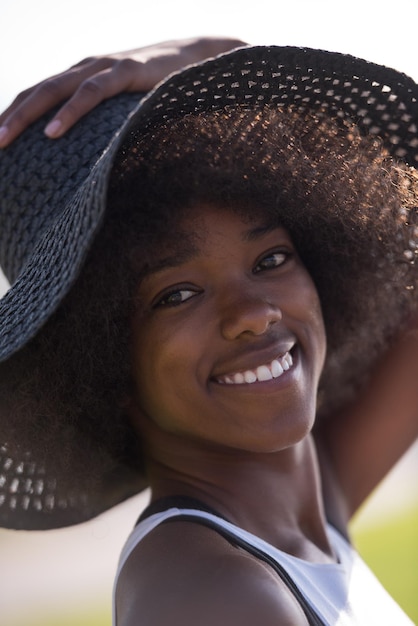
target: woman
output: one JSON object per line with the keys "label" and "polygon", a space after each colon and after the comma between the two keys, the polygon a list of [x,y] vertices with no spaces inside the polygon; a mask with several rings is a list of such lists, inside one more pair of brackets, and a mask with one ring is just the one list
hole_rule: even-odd
{"label": "woman", "polygon": [[[388,598],[346,540],[348,518],[417,436],[416,343],[416,211],[418,190],[416,168],[416,85],[401,74],[341,55],[286,48],[244,48],[171,76],[137,106],[120,133],[113,135],[138,98],[124,95],[104,103],[55,143],[41,136],[44,119],[4,151],[1,165],[4,266],[14,285],[2,302],[1,384],[3,485],[1,516],[4,526],[45,528],[85,520],[151,484],[151,505],[134,530],[123,551],[115,587],[115,623],[122,624],[345,624],[411,623]],[[27,100],[8,113],[9,140],[23,128],[15,120],[30,108]]]}

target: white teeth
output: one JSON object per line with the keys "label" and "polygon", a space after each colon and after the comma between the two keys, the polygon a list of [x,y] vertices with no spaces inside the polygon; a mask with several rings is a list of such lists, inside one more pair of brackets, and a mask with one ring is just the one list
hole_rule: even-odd
{"label": "white teeth", "polygon": [[287,371],[293,364],[293,361],[292,356],[290,353],[286,353],[282,359],[282,363],[283,369]]}
{"label": "white teeth", "polygon": [[256,374],[252,371],[249,370],[244,372],[244,379],[246,383],[252,383],[256,382],[257,378]]}
{"label": "white teeth", "polygon": [[271,380],[273,378],[272,373],[268,367],[264,365],[260,366],[256,369],[256,375],[258,380],[261,381]]}
{"label": "white teeth", "polygon": [[274,360],[271,365],[271,369],[273,377],[274,378],[276,378],[283,374],[284,369],[288,369],[288,367],[284,368],[279,362],[278,360]]}
{"label": "white teeth", "polygon": [[241,384],[245,383],[250,384],[259,381],[268,381],[279,377],[293,366],[293,359],[290,353],[286,351],[286,354],[273,360],[269,365],[263,365],[259,366],[254,370],[247,370],[243,372],[239,372],[232,374],[223,376],[217,380],[219,383],[230,384]]}

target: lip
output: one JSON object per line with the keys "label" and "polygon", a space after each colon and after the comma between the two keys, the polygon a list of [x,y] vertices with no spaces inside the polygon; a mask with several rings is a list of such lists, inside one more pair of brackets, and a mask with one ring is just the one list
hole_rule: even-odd
{"label": "lip", "polygon": [[[296,340],[290,339],[285,342],[276,343],[263,350],[258,350],[251,353],[247,352],[240,357],[222,364],[221,368],[213,373],[210,378],[211,382],[219,384],[218,380],[232,375],[239,372],[243,372],[249,370],[255,370],[259,367],[265,365],[269,365],[272,361],[282,357],[289,351],[294,359],[296,350]],[[272,381],[256,381],[250,385],[259,384]],[[295,368],[295,362],[292,368],[279,377],[280,378]],[[249,384],[244,383],[239,386],[249,386]]]}
{"label": "lip", "polygon": [[280,392],[297,381],[300,374],[300,363],[299,352],[296,345],[291,352],[293,360],[293,365],[289,370],[285,371],[279,377],[264,381],[256,381],[252,383],[230,384],[221,383],[214,379],[211,379],[211,384],[217,389],[217,393],[228,394],[255,394],[268,395]]}

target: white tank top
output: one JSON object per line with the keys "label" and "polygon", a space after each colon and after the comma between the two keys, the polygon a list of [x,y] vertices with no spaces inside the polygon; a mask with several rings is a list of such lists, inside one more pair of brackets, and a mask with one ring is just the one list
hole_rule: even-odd
{"label": "white tank top", "polygon": [[209,512],[192,509],[174,507],[165,511],[151,515],[138,523],[128,538],[122,550],[115,580],[113,596],[113,626],[117,626],[115,608],[115,594],[119,575],[129,556],[144,537],[165,520],[182,515],[190,515],[210,521],[220,529],[224,529],[236,537],[247,542],[273,559],[286,570],[307,601],[327,626],[414,626],[412,622],[388,594],[353,548],[332,526],[328,525],[328,534],[330,542],[338,559],[338,564],[318,564],[305,561],[281,551],[254,535]]}

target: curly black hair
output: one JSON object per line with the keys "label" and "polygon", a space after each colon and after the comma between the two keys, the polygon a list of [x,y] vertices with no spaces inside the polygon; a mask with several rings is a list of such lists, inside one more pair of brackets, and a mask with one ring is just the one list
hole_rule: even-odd
{"label": "curly black hair", "polygon": [[[418,177],[416,171],[392,160],[375,136],[363,137],[355,126],[329,119],[326,112],[304,112],[266,107],[257,111],[239,108],[182,117],[143,134],[132,134],[117,156],[109,186],[106,216],[82,273],[67,298],[33,341],[2,368],[1,377],[13,377],[15,393],[9,403],[15,416],[8,441],[55,465],[62,476],[71,471],[71,481],[92,479],[121,464],[143,472],[139,441],[125,412],[125,401],[131,392],[131,318],[140,304],[136,297],[138,283],[152,260],[156,249],[166,245],[176,254],[188,243],[187,237],[176,237],[180,222],[204,203],[235,211],[249,220],[263,216],[287,229],[316,285],[322,305],[327,335],[328,354],[320,385],[320,420],[348,399],[365,380],[371,366],[416,305],[418,273],[414,264],[418,231],[415,224],[418,201]],[[58,456],[55,449],[57,438],[63,443]]]}

